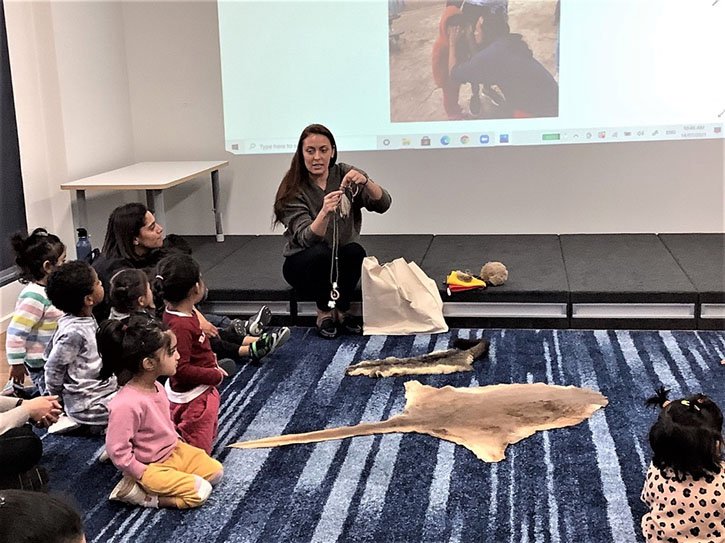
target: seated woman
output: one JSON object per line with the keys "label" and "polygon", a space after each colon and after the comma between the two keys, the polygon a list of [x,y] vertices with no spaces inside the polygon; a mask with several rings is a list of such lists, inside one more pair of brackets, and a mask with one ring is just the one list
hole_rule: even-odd
{"label": "seated woman", "polygon": [[161,250],[164,242],[163,226],[157,223],[153,214],[142,203],[130,203],[116,208],[109,217],[101,255],[94,260],[92,264],[102,283],[107,294],[105,300],[94,309],[94,314],[99,321],[103,320],[108,317],[110,307],[108,300],[111,278],[119,271],[127,268],[144,270],[149,276],[163,255]]}
{"label": "seated woman", "polygon": [[[520,34],[511,33],[508,21],[507,0],[491,0],[482,5],[465,3],[455,26],[450,26],[449,63],[451,79],[458,83],[475,83],[474,88],[482,84],[497,107],[496,113],[484,116],[521,118],[528,117],[553,117],[558,115],[558,84],[552,75],[533,56],[532,52]],[[469,55],[467,43],[471,42],[473,53]],[[476,93],[472,98],[473,103],[479,98]]]}
{"label": "seated woman", "polygon": [[362,222],[362,208],[383,214],[391,205],[391,195],[361,170],[347,164],[337,163],[337,150],[335,140],[330,130],[318,123],[306,127],[300,136],[296,152],[277,192],[274,205],[275,224],[281,223],[286,227],[283,274],[288,283],[302,295],[314,299],[317,305],[317,330],[323,338],[334,338],[342,331],[359,334],[362,330],[359,320],[349,314],[350,300],[361,275],[362,261],[366,255],[364,248],[358,243]]}

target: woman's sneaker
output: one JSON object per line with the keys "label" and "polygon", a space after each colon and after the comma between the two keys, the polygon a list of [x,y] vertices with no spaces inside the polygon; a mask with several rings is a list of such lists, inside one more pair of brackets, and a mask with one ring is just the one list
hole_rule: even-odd
{"label": "woman's sneaker", "polygon": [[345,333],[355,335],[360,335],[363,333],[362,320],[360,317],[348,314],[346,314],[341,318],[340,326]]}
{"label": "woman's sneaker", "polygon": [[253,360],[258,361],[270,354],[287,342],[290,337],[291,333],[289,328],[284,327],[272,332],[264,332],[257,341],[249,345],[250,356]]}
{"label": "woman's sneaker", "polygon": [[242,338],[246,336],[254,336],[258,337],[262,335],[265,327],[270,323],[272,315],[270,308],[264,304],[258,311],[247,320],[243,321],[239,319],[235,319],[231,322],[235,332]]}
{"label": "woman's sneaker", "polygon": [[337,325],[332,317],[326,317],[319,322],[316,326],[318,335],[323,338],[328,339],[334,339],[339,335],[340,331],[337,326]]}

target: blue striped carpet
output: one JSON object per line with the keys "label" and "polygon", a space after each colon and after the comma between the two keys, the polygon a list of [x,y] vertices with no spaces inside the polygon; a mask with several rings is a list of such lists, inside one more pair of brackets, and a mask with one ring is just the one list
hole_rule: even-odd
{"label": "blue striped carpet", "polygon": [[[720,360],[725,358],[725,332],[457,330],[439,336],[346,338],[341,341],[323,341],[308,329],[297,328],[288,344],[259,368],[247,367],[222,389],[223,402],[216,453],[227,473],[205,506],[196,511],[144,510],[107,502],[107,495],[120,476],[112,465],[95,462],[103,441],[93,438],[44,436],[46,464],[51,473],[53,489],[73,493],[84,512],[88,542],[236,541],[283,542],[291,541],[408,542],[476,541],[495,542],[641,542],[638,525],[643,509],[638,497],[650,454],[645,436],[656,414],[642,405],[659,383],[671,388],[675,396],[703,391],[725,406]],[[447,347],[453,337],[476,338],[483,334],[492,342],[489,357],[475,364],[475,372],[418,378],[421,382],[436,386],[448,384],[461,387],[514,382],[541,382],[597,388],[610,399],[610,405],[579,426],[539,433],[507,449],[507,459],[497,464],[485,464],[461,447],[426,436],[393,434],[271,449],[243,450],[225,448],[226,444],[242,440],[385,419],[404,406],[403,378],[377,380],[343,376],[348,364],[369,358],[417,355]]]}

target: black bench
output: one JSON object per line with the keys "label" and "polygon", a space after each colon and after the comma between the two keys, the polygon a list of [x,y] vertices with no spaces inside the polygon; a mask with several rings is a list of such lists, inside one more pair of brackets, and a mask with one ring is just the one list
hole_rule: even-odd
{"label": "black bench", "polygon": [[[414,261],[439,284],[446,318],[453,326],[567,328],[723,329],[725,322],[725,234],[489,235],[422,235],[365,235],[361,239],[369,255],[376,256],[381,264],[399,257]],[[210,292],[204,308],[211,311],[233,315],[251,314],[262,303],[269,304],[275,315],[292,324],[307,323],[314,312],[314,302],[299,298],[283,279],[281,271],[283,238],[279,236],[227,236],[225,242],[217,243],[213,236],[187,236]],[[509,281],[503,286],[447,295],[443,280],[454,269],[469,270],[476,275],[486,261],[502,261],[509,270]],[[359,304],[359,288],[355,298]]]}

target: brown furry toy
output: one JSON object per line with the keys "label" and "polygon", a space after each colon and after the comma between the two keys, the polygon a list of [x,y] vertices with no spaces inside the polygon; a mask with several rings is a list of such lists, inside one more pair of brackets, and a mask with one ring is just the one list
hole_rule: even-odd
{"label": "brown furry toy", "polygon": [[497,286],[503,285],[508,279],[508,271],[504,264],[500,262],[487,262],[481,269],[480,276],[482,280],[491,285]]}

